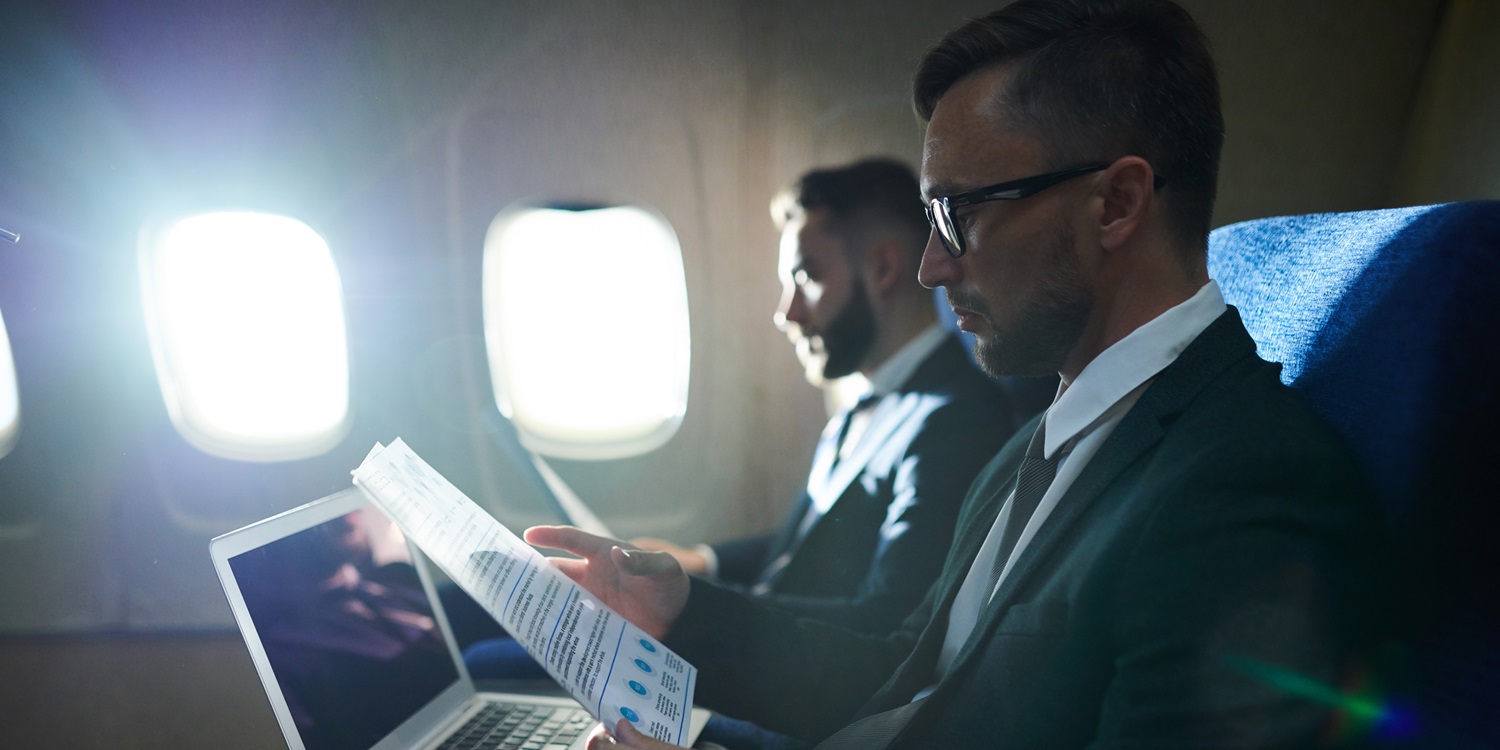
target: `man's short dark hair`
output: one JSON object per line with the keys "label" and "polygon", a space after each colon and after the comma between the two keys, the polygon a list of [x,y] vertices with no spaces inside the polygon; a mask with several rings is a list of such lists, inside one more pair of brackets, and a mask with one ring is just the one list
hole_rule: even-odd
{"label": "man's short dark hair", "polygon": [[1001,102],[1001,116],[1041,142],[1055,168],[1134,155],[1145,158],[1167,182],[1162,189],[1174,233],[1194,250],[1204,249],[1210,228],[1224,130],[1216,71],[1206,38],[1186,11],[1169,0],[1020,0],[988,16],[973,20],[945,36],[922,60],[914,80],[914,105],[925,121],[951,86],[974,72],[1008,65],[1013,76]]}
{"label": "man's short dark hair", "polygon": [[774,199],[770,210],[779,230],[791,220],[808,212],[823,211],[830,217],[830,229],[849,243],[856,242],[873,231],[892,230],[899,232],[913,258],[919,259],[930,229],[926,219],[917,178],[910,166],[894,159],[870,158],[844,166],[816,169],[808,172]]}

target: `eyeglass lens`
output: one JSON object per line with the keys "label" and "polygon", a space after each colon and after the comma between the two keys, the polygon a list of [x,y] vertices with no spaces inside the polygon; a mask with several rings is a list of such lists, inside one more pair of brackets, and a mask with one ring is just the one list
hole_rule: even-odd
{"label": "eyeglass lens", "polygon": [[946,251],[951,256],[956,258],[962,256],[965,249],[958,232],[952,221],[951,216],[942,198],[932,200],[929,209],[929,216],[930,222],[937,231]]}

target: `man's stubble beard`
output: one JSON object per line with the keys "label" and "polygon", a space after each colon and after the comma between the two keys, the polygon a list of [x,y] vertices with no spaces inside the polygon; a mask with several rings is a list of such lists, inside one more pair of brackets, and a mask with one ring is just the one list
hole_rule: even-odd
{"label": "man's stubble beard", "polygon": [[1070,228],[1064,228],[1047,247],[1047,265],[1039,276],[1036,289],[1024,303],[1013,325],[1003,331],[996,328],[994,319],[989,316],[989,306],[979,303],[990,324],[989,330],[976,337],[975,352],[977,362],[984,371],[992,376],[1042,376],[1056,373],[1076,346],[1087,324],[1094,305],[1094,296],[1082,278],[1074,243],[1074,234]]}

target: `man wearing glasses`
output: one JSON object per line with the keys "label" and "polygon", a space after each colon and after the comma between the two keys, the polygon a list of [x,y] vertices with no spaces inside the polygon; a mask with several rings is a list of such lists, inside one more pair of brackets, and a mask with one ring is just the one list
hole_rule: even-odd
{"label": "man wearing glasses", "polygon": [[[579,553],[564,569],[700,668],[699,701],[831,748],[1311,747],[1325,745],[1341,719],[1339,687],[1357,674],[1379,618],[1370,614],[1385,557],[1378,518],[1347,449],[1266,363],[1207,273],[1205,257],[1223,129],[1215,70],[1202,35],[1188,15],[1169,0],[1022,0],[948,34],[924,59],[914,79],[917,111],[927,120],[922,177],[933,229],[918,276],[926,286],[943,286],[963,328],[976,334],[980,364],[994,373],[1058,372],[1063,381],[1053,405],[1007,444],[970,489],[945,570],[922,605],[888,638],[870,638],[786,616],[684,576],[670,558],[561,528],[532,528],[529,541]],[[654,746],[624,721],[608,729],[627,747]]]}

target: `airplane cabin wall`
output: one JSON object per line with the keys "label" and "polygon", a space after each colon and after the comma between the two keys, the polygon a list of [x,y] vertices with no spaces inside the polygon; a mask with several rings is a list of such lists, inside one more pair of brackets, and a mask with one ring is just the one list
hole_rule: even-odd
{"label": "airplane cabin wall", "polygon": [[1500,199],[1500,139],[1494,136],[1500,129],[1500,43],[1500,4],[1486,0],[1449,0],[1424,71],[1419,94],[1413,109],[1397,175],[1390,190],[1395,205],[1410,205],[1477,199]]}

